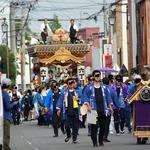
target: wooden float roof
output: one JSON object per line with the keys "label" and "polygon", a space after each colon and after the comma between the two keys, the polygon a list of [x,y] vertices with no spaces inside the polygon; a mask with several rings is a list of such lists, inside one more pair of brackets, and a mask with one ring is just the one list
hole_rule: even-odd
{"label": "wooden float roof", "polygon": [[50,45],[34,45],[30,47],[29,46],[27,50],[30,57],[35,57],[41,55],[50,55],[50,56],[52,55],[58,50],[62,47],[71,52],[71,54],[76,55],[78,54],[82,56],[83,55],[84,55],[89,51],[90,47],[90,45],[88,44],[54,44]]}

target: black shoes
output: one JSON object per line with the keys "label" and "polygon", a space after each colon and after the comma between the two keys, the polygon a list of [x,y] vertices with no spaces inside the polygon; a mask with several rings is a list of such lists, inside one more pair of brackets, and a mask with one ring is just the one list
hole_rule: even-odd
{"label": "black shoes", "polygon": [[58,135],[54,135],[53,137],[58,137]]}
{"label": "black shoes", "polygon": [[76,140],[71,142],[74,144],[76,144],[80,143]]}
{"label": "black shoes", "polygon": [[62,131],[62,134],[65,135],[66,134],[65,131]]}
{"label": "black shoes", "polygon": [[104,146],[104,144],[105,143],[101,142],[100,141],[99,146]]}
{"label": "black shoes", "polygon": [[65,138],[65,142],[68,142],[70,140],[71,136]]}
{"label": "black shoes", "polygon": [[96,144],[93,144],[93,147],[98,147],[98,146],[97,142]]}
{"label": "black shoes", "polygon": [[93,147],[104,146],[104,143],[102,141],[100,144],[99,142],[99,146],[97,143],[93,144]]}
{"label": "black shoes", "polygon": [[104,139],[103,142],[112,142],[110,140],[106,139]]}

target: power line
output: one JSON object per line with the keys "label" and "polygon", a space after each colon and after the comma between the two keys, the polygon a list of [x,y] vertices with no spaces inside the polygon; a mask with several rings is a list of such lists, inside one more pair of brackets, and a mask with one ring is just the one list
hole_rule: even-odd
{"label": "power line", "polygon": [[56,8],[52,7],[44,7],[42,6],[37,9],[38,12],[40,10],[45,11],[61,11],[68,10],[72,10],[76,9],[74,10],[81,9],[87,9],[88,8],[89,9],[91,7],[98,7],[98,5],[94,4],[92,5],[88,5],[73,7],[68,7],[60,8],[54,7]]}
{"label": "power line", "polygon": [[4,8],[0,9],[0,13],[4,13],[5,8],[10,6],[8,4],[4,6],[2,7]]}
{"label": "power line", "polygon": [[[62,1],[60,2],[59,0],[59,2],[56,0],[57,1],[49,0],[43,0],[40,2],[45,2],[50,3],[48,2],[58,4],[58,3],[61,4],[70,4],[70,3],[64,2],[66,1]],[[71,1],[71,5],[72,4],[85,4],[85,2],[80,2],[82,1],[79,2]]]}
{"label": "power line", "polygon": [[116,2],[114,2],[110,4],[109,5],[108,7],[104,7],[104,5],[107,3],[104,4],[102,8],[97,12],[93,14],[86,18],[89,20],[90,19],[94,19],[98,16],[103,12],[107,10],[107,9],[111,9],[109,8],[117,5],[123,5],[119,3],[123,1],[124,0],[119,0]]}

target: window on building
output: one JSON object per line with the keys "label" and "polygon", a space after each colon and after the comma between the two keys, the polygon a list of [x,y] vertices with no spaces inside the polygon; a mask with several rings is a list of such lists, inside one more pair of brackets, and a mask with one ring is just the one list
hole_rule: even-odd
{"label": "window on building", "polygon": [[142,17],[141,20],[141,36],[142,44],[145,44],[145,28],[144,21],[145,23],[144,18],[145,17]]}

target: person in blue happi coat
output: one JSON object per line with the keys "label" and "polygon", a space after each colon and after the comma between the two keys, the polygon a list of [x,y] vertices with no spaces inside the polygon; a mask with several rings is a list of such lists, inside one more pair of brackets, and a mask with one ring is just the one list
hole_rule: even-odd
{"label": "person in blue happi coat", "polygon": [[114,124],[116,132],[116,135],[124,134],[125,118],[125,110],[126,104],[125,104],[126,102],[125,101],[128,94],[128,89],[127,85],[123,83],[123,77],[121,75],[117,75],[115,78],[115,80],[114,84],[111,85],[113,86],[111,86],[115,93],[114,93],[116,98],[117,98],[116,102],[114,104],[114,108],[115,106],[113,115],[114,117]]}
{"label": "person in blue happi coat", "polygon": [[[104,142],[110,142],[109,138],[108,140],[109,130],[111,118],[111,112],[113,111],[110,111],[107,116],[106,118],[105,133],[103,139]],[[110,92],[112,100],[110,103],[112,106],[113,109],[113,101],[115,101],[116,97],[114,96],[114,92],[111,87],[110,85],[111,83],[110,79],[108,77],[104,77],[103,80],[102,79],[104,85],[106,85],[106,88],[107,86],[109,92]]]}
{"label": "person in blue happi coat", "polygon": [[34,96],[33,99],[33,103],[35,108],[36,114],[38,116],[36,116],[38,120],[38,125],[44,125],[44,118],[42,112],[42,111],[44,107],[44,99],[42,93],[41,95],[43,88],[44,87],[38,87],[37,92]]}
{"label": "person in blue happi coat", "polygon": [[[57,115],[56,107],[58,100],[60,96],[63,92],[63,90],[59,89],[59,86],[57,81],[53,81],[51,85],[51,89],[49,91],[47,96],[45,100],[45,104],[44,104],[47,109],[52,120],[52,124],[54,132],[54,136],[52,137],[58,137],[58,129],[61,123],[60,117],[58,116]],[[63,131],[61,127],[62,132],[64,133],[65,132],[63,128]]]}
{"label": "person in blue happi coat", "polygon": [[[101,82],[101,74],[99,70],[94,70],[92,74],[93,78],[93,83],[87,86],[84,92],[84,104],[87,104],[88,108],[89,111],[94,110],[96,111],[98,116],[97,119],[97,123],[95,124],[91,124],[91,138],[93,143],[93,147],[98,147],[98,142],[100,147],[104,145],[103,140],[104,134],[105,132],[106,118],[108,115],[111,109],[111,96],[109,92],[107,87]],[[100,127],[98,141],[97,140],[98,127]]]}
{"label": "person in blue happi coat", "polygon": [[[63,111],[63,117],[65,120],[65,126],[67,137],[66,135],[65,142],[67,142],[71,139],[71,135],[72,137],[72,143],[76,144],[77,142],[78,144],[77,138],[79,126],[79,101],[77,93],[74,87],[75,82],[74,79],[70,78],[67,80],[68,88],[64,93],[63,93],[59,99],[58,103],[57,104],[57,115],[60,116],[60,112]],[[72,128],[72,136],[71,134],[71,127]]]}

